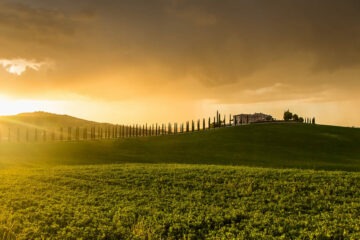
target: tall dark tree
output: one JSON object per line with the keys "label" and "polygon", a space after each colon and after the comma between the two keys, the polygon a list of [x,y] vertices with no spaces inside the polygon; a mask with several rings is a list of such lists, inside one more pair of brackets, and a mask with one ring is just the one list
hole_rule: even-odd
{"label": "tall dark tree", "polygon": [[288,121],[292,119],[293,118],[293,114],[288,110],[284,112],[283,119],[286,121]]}

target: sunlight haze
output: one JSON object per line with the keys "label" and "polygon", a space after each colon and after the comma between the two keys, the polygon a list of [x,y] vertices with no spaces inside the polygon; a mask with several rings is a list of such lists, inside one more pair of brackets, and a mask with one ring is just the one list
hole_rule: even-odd
{"label": "sunlight haze", "polygon": [[22,112],[41,111],[72,115],[91,120],[116,123],[177,122],[213,116],[217,110],[226,115],[244,113],[265,112],[280,120],[284,111],[288,109],[305,117],[316,117],[319,123],[348,126],[360,126],[359,115],[356,110],[359,104],[360,53],[359,6],[357,1],[326,1],[326,9],[320,1],[315,2],[289,1],[150,1],[86,1],[6,0],[0,2],[1,29],[0,50],[0,115],[8,115]]}

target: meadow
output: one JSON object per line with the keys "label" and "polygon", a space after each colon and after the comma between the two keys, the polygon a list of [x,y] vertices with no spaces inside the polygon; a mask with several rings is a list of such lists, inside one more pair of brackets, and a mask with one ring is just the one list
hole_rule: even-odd
{"label": "meadow", "polygon": [[180,135],[97,141],[37,143],[0,143],[0,236],[4,239],[360,239],[360,148],[360,129],[300,124],[261,124],[219,129]]}
{"label": "meadow", "polygon": [[360,173],[304,170],[281,170],[245,167],[155,164],[118,164],[116,165],[70,166],[22,170],[1,170],[0,181],[0,212],[0,232],[4,239],[166,239],[360,239],[360,193],[359,189]]}

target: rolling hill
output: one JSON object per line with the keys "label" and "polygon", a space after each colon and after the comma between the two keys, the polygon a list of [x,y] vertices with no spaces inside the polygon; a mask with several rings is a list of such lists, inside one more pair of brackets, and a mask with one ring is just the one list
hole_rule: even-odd
{"label": "rolling hill", "polygon": [[[329,126],[302,124],[273,123],[237,126],[175,135],[99,140],[76,141],[0,142],[0,235],[5,239],[81,239],[222,239],[226,238],[241,239],[359,239],[358,215],[359,217],[360,129]],[[318,170],[342,170],[338,171],[313,171]]]}
{"label": "rolling hill", "polygon": [[255,124],[183,134],[153,137],[145,137],[111,140],[72,142],[18,143],[0,143],[0,163],[4,165],[8,164],[43,165],[67,165],[100,164],[133,163],[167,163],[190,164],[238,165],[258,167],[315,169],[360,171],[360,129],[319,125],[295,124]]}
{"label": "rolling hill", "polygon": [[79,127],[92,125],[97,123],[95,122],[86,120],[66,115],[62,115],[38,111],[39,112],[25,113],[21,113],[16,115],[6,116],[0,116],[0,127],[4,128],[15,127],[27,127],[50,128],[62,126],[79,126]]}

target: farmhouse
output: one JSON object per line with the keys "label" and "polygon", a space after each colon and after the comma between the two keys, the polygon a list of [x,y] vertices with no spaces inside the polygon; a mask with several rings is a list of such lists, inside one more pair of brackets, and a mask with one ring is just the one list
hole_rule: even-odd
{"label": "farmhouse", "polygon": [[253,123],[257,122],[272,121],[273,119],[274,118],[270,115],[265,114],[261,113],[255,113],[253,114],[242,114],[234,115],[233,119],[233,123],[234,125],[245,124]]}

